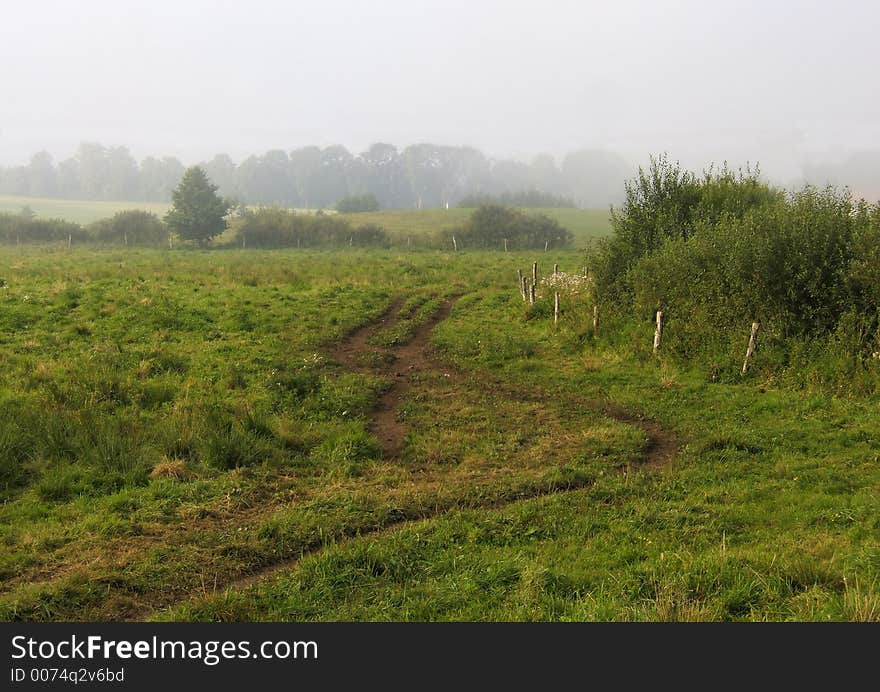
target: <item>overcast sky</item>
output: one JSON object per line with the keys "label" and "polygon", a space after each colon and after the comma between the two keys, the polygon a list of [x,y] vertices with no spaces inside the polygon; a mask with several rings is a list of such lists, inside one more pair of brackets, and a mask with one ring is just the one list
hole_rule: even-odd
{"label": "overcast sky", "polygon": [[794,175],[802,162],[880,146],[880,91],[878,87],[880,4],[873,0],[593,1],[443,0],[317,0],[313,1],[127,0],[4,1],[0,37],[3,94],[0,104],[0,164],[25,163],[33,152],[46,148],[58,158],[70,156],[81,140],[128,146],[134,155],[171,154],[190,164],[222,151],[237,159],[269,149],[340,143],[357,152],[376,140],[402,145],[423,141],[477,146],[489,155],[528,158],[543,151],[556,155],[581,147],[611,149],[637,161],[661,150],[695,168],[709,161],[761,161],[765,173],[782,178]]}

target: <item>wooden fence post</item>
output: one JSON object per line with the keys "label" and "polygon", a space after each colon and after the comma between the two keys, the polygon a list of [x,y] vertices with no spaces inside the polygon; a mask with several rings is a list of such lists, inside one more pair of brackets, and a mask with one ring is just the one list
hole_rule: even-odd
{"label": "wooden fence post", "polygon": [[506,238],[504,238],[504,251],[507,252],[508,250],[508,239]]}
{"label": "wooden fence post", "polygon": [[558,327],[559,316],[560,306],[560,299],[559,292],[555,292],[554,305],[554,326]]}
{"label": "wooden fence post", "polygon": [[520,293],[524,301],[526,298],[524,288],[524,278],[523,273],[521,269],[517,269],[518,280]]}
{"label": "wooden fence post", "polygon": [[532,271],[532,283],[536,285],[537,284],[538,264],[537,262],[533,262]]}
{"label": "wooden fence post", "polygon": [[454,235],[452,235],[452,240],[454,248],[454,251],[458,252],[457,251],[457,243],[456,239]]}
{"label": "wooden fence post", "polygon": [[549,241],[545,241],[545,246],[544,251],[547,252],[549,245]]}
{"label": "wooden fence post", "polygon": [[656,353],[660,349],[663,329],[663,323],[664,315],[662,311],[658,310],[656,314],[656,326],[653,344],[653,352]]}
{"label": "wooden fence post", "polygon": [[529,286],[529,304],[534,306],[536,299],[536,288],[534,283]]}
{"label": "wooden fence post", "polygon": [[597,302],[593,309],[593,334],[594,338],[598,338],[599,314],[599,310]]}
{"label": "wooden fence post", "polygon": [[760,322],[753,322],[751,328],[751,332],[747,350],[741,374],[746,375],[751,359],[755,353],[757,336],[760,326]]}

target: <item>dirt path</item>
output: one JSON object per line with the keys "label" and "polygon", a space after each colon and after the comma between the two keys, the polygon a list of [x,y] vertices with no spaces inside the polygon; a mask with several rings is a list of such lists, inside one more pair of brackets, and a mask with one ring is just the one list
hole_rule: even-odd
{"label": "dirt path", "polygon": [[[618,469],[624,473],[644,467],[661,468],[673,462],[679,447],[676,437],[660,425],[607,400],[590,400],[499,380],[485,370],[458,369],[437,359],[431,348],[431,334],[436,325],[449,317],[457,299],[445,299],[428,319],[418,324],[403,297],[394,300],[380,316],[353,332],[325,352],[328,357],[348,370],[383,378],[387,383],[369,415],[368,428],[380,443],[386,462],[400,460],[410,427],[400,414],[408,402],[431,387],[441,373],[454,390],[488,393],[498,401],[525,402],[537,407],[562,405],[576,421],[578,411],[598,413],[643,430],[645,442],[639,454]],[[320,552],[329,542],[320,530],[284,553],[256,557],[249,568],[244,564],[209,575],[205,573],[201,588],[194,582],[166,591],[158,583],[134,595],[123,586],[110,588],[116,574],[123,574],[150,550],[160,545],[184,546],[206,531],[214,533],[252,528],[291,499],[283,476],[275,485],[224,503],[220,497],[206,516],[179,524],[149,526],[144,535],[117,539],[118,550],[99,554],[84,553],[79,559],[37,566],[13,580],[12,585],[87,580],[108,585],[104,603],[83,605],[100,619],[142,620],[163,609],[232,589],[243,589],[280,572],[293,568],[303,556]],[[389,488],[388,492],[399,492],[400,502],[393,513],[377,516],[376,520],[336,526],[334,541],[344,542],[383,535],[419,521],[429,520],[455,510],[491,510],[533,498],[580,490],[593,484],[587,477],[560,482],[539,474],[525,474],[514,484],[503,488],[479,483],[453,491],[446,487],[445,477],[420,469],[398,487]],[[401,340],[389,346],[378,346],[373,343],[387,343],[393,334]],[[414,319],[410,330],[401,330],[403,320]],[[423,498],[417,501],[411,494],[417,487]]]}
{"label": "dirt path", "polygon": [[[457,298],[447,299],[430,320],[418,326],[409,340],[394,348],[384,348],[371,345],[370,340],[376,333],[395,327],[404,298],[398,298],[392,302],[380,317],[354,331],[331,352],[330,357],[352,370],[388,378],[392,383],[381,395],[371,415],[369,429],[381,444],[385,458],[392,459],[399,457],[408,428],[399,418],[400,408],[408,397],[418,375],[439,370],[441,365],[433,355],[430,346],[430,337],[436,325],[447,319],[453,308]],[[640,428],[645,433],[647,441],[639,467],[662,467],[670,465],[680,446],[675,435],[655,422],[608,400],[588,400],[562,395],[567,402],[582,409],[602,414],[616,421]],[[470,386],[479,385],[518,400],[540,402],[554,395],[535,389],[526,391],[484,374],[464,373],[444,363],[443,372]],[[378,365],[365,365],[369,359]]]}
{"label": "dirt path", "polygon": [[[392,383],[381,395],[372,413],[369,428],[379,441],[386,459],[398,458],[402,450],[408,428],[399,418],[399,411],[416,386],[419,375],[441,370],[441,365],[431,352],[430,339],[434,327],[449,316],[457,299],[445,300],[431,319],[419,325],[405,343],[389,348],[378,347],[371,344],[371,336],[397,325],[404,299],[396,299],[380,317],[355,331],[330,352],[332,358],[352,370],[388,378]],[[645,433],[646,442],[639,459],[617,470],[627,473],[634,467],[661,469],[670,465],[679,451],[679,442],[675,435],[657,423],[608,400],[588,400],[562,395],[562,399],[574,407],[601,414],[613,420],[638,427]],[[563,486],[539,485],[521,490],[504,497],[484,499],[478,502],[458,502],[451,505],[428,508],[414,515],[404,515],[373,530],[346,537],[345,541],[358,540],[366,536],[377,537],[391,533],[417,521],[427,520],[456,509],[495,509],[524,500],[583,489],[587,483],[576,482]],[[443,363],[442,371],[464,386],[486,388],[497,394],[521,401],[542,402],[551,397],[561,397],[534,388],[524,389],[493,378],[486,373],[464,372]],[[223,589],[245,589],[293,567],[306,555],[320,551],[322,546],[273,564],[222,585]]]}
{"label": "dirt path", "polygon": [[[378,332],[391,328],[398,322],[403,299],[396,299],[379,318],[355,331],[331,353],[331,357],[355,371],[381,376],[390,380],[390,385],[381,395],[371,414],[369,429],[381,445],[385,459],[395,459],[400,456],[408,428],[398,417],[402,404],[408,397],[418,375],[436,369],[436,363],[430,355],[430,338],[434,327],[448,317],[455,302],[454,298],[443,302],[437,312],[427,321],[417,326],[411,337],[404,343],[392,348],[377,347],[370,344],[370,338]],[[378,365],[364,365],[369,360]]]}

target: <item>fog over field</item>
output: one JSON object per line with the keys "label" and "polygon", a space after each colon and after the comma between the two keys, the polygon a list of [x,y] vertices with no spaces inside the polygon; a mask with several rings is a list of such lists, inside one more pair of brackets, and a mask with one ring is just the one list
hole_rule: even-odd
{"label": "fog over field", "polygon": [[237,161],[265,150],[341,144],[358,153],[374,142],[391,142],[401,147],[418,142],[474,146],[490,156],[529,160],[543,152],[559,157],[578,149],[609,150],[636,164],[663,150],[691,169],[726,160],[735,165],[758,161],[768,178],[786,185],[804,181],[846,183],[866,195],[880,196],[880,94],[876,88],[876,35],[880,6],[861,0],[787,2],[747,0],[735,3],[622,1],[618,2],[483,0],[414,0],[239,3],[213,0],[132,2],[47,0],[39,3],[6,3],[0,30],[0,50],[5,96],[0,102],[0,166],[25,164],[36,151],[47,150],[58,160],[71,155],[82,140],[129,148],[136,158],[170,155],[192,164],[224,151]]}

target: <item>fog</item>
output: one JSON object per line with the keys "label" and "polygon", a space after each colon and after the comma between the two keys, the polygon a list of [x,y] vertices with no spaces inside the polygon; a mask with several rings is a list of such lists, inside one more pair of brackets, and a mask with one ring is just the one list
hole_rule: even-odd
{"label": "fog", "polygon": [[[71,155],[82,140],[127,146],[135,157],[173,155],[190,164],[224,151],[237,160],[267,150],[339,143],[358,153],[377,140],[403,146],[418,142],[474,146],[490,156],[529,159],[542,152],[558,157],[577,149],[609,150],[637,164],[662,151],[697,170],[712,162],[757,163],[768,178],[788,185],[806,177],[835,179],[880,194],[880,97],[876,43],[880,5],[869,1],[651,2],[646,0],[521,2],[513,0],[420,0],[277,2],[83,0],[21,3],[6,1],[0,31],[4,94],[0,106],[0,165],[24,164],[35,151],[48,150],[57,158]],[[846,180],[849,161],[854,159],[860,182]]]}

